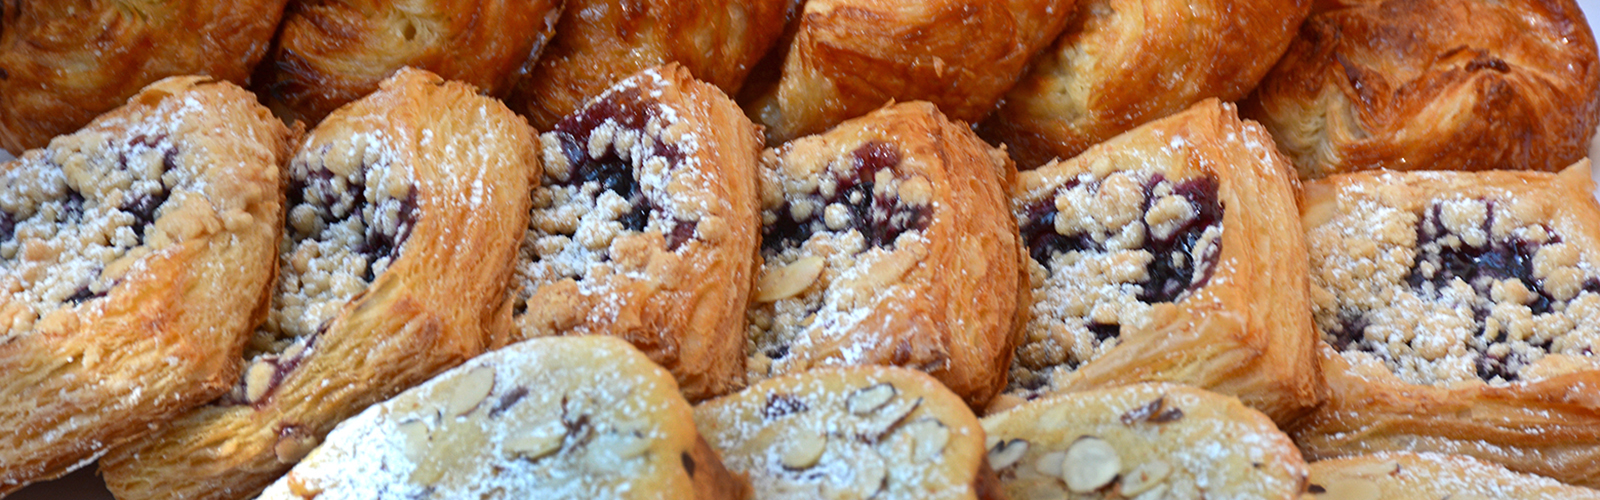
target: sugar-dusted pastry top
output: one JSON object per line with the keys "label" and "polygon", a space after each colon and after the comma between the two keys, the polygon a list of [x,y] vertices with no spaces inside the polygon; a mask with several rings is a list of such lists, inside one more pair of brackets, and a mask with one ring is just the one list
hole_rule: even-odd
{"label": "sugar-dusted pastry top", "polygon": [[1556,480],[1531,474],[1513,472],[1503,467],[1464,456],[1427,453],[1393,452],[1323,460],[1310,464],[1309,497],[1313,500],[1489,500],[1600,500],[1600,491],[1564,484]]}

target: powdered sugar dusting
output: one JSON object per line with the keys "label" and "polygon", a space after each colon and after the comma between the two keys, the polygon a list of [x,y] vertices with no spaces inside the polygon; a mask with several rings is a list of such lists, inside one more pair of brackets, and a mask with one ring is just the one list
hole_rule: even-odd
{"label": "powdered sugar dusting", "polygon": [[1466,456],[1403,452],[1387,452],[1369,455],[1320,461],[1311,465],[1311,484],[1320,489],[1338,488],[1339,483],[1362,482],[1374,485],[1387,498],[1467,498],[1539,500],[1569,500],[1581,498],[1600,498],[1600,492],[1564,484],[1550,478],[1516,472]]}

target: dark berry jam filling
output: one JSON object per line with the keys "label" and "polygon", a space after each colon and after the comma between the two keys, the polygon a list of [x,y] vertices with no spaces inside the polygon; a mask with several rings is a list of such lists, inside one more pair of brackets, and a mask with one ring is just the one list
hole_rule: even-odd
{"label": "dark berry jam filling", "polygon": [[0,242],[10,241],[14,236],[15,226],[15,221],[13,215],[0,209]]}
{"label": "dark berry jam filling", "polygon": [[[387,257],[391,263],[400,255],[403,245],[410,235],[419,215],[416,190],[409,187],[406,195],[399,200],[395,228],[386,228],[378,223],[377,207],[371,206],[376,202],[366,198],[366,186],[359,182],[348,182],[342,191],[335,184],[335,174],[326,168],[313,168],[300,175],[292,175],[287,199],[290,208],[308,204],[324,222],[335,222],[358,218],[364,230],[361,240],[351,250],[365,258],[368,263],[363,279],[371,283],[378,273],[373,264]],[[365,179],[373,170],[370,165],[362,165],[357,179]],[[320,237],[312,234],[295,234],[297,240]]]}
{"label": "dark berry jam filling", "polygon": [[[861,232],[868,247],[892,248],[894,241],[906,231],[925,229],[932,218],[931,207],[900,203],[895,193],[874,194],[877,174],[881,171],[890,171],[901,163],[901,156],[895,145],[880,141],[871,141],[854,150],[849,157],[852,167],[844,175],[837,177],[833,196],[824,196],[820,193],[792,196],[776,213],[777,221],[763,227],[763,250],[774,251],[800,246],[815,233],[829,230],[823,216],[824,208],[837,203],[847,208],[848,220],[844,227]],[[798,198],[811,198],[803,200],[818,207],[808,218],[795,219],[793,207]]]}

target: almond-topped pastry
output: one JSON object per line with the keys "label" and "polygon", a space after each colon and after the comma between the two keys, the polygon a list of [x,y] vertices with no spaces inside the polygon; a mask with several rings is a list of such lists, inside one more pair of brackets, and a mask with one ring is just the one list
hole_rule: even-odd
{"label": "almond-topped pastry", "polygon": [[679,63],[701,81],[714,85],[729,95],[737,95],[747,75],[782,33],[785,18],[795,0],[564,0],[565,7],[549,46],[528,77],[507,100],[511,107],[526,115],[539,130],[548,130],[619,81],[645,69],[669,63]]}
{"label": "almond-topped pastry", "polygon": [[562,0],[432,0],[416,2],[394,2],[387,0],[349,0],[334,2],[291,2],[272,54],[258,74],[256,85],[268,105],[286,121],[302,120],[314,124],[338,107],[377,90],[381,81],[406,66],[430,71],[445,79],[471,84],[489,96],[505,96],[526,74],[550,38],[561,13]]}
{"label": "almond-topped pastry", "polygon": [[484,355],[369,409],[340,424],[303,462],[262,493],[261,500],[330,500],[390,498],[460,499],[465,498],[742,500],[749,497],[749,486],[723,466],[716,452],[697,433],[691,408],[680,394],[672,376],[624,341],[606,336],[531,339]]}
{"label": "almond-topped pastry", "polygon": [[1297,38],[1244,106],[1245,115],[1263,122],[1306,179],[1338,173],[1377,169],[1408,170],[1481,170],[1500,169],[1556,171],[1584,157],[1600,120],[1600,62],[1594,37],[1577,2],[1570,0],[1515,0],[1488,2],[1450,0],[1342,0],[1326,2],[1306,21]]}
{"label": "almond-topped pastry", "polygon": [[1600,500],[1600,491],[1566,484],[1544,477],[1513,472],[1500,466],[1482,462],[1466,456],[1397,452],[1324,460],[1310,464],[1309,500]]}
{"label": "almond-topped pastry", "polygon": [[240,374],[240,357],[254,325],[265,316],[283,218],[281,167],[299,138],[239,87],[199,77],[175,77],[148,86],[125,105],[95,120],[83,129],[0,165],[0,374],[0,496],[30,482],[59,476],[197,405],[224,395]]}
{"label": "almond-topped pastry", "polygon": [[1186,386],[1154,382],[1055,395],[983,419],[989,461],[1010,500],[1051,500],[1065,498],[1125,499],[1144,500],[1222,498],[1297,500],[1306,488],[1307,468],[1294,444],[1266,416],[1241,404],[1237,399]]}
{"label": "almond-topped pastry", "polygon": [[1085,0],[1079,4],[1064,34],[1035,58],[1030,69],[1007,94],[999,110],[980,127],[985,139],[1006,144],[1021,169],[1033,169],[1054,159],[1072,158],[1094,145],[1144,123],[1179,112],[1209,97],[1231,102],[1245,97],[1285,51],[1311,6],[1312,0],[1189,0]]}
{"label": "almond-topped pastry", "polygon": [[974,123],[988,115],[1008,88],[1020,77],[1033,54],[1050,43],[1063,30],[1076,0],[925,0],[909,2],[874,0],[811,0],[803,3],[791,45],[785,48],[780,80],[766,93],[748,104],[750,114],[768,127],[769,142],[774,145],[825,131],[844,121],[868,113],[892,101],[928,100],[953,119]]}
{"label": "almond-topped pastry", "polygon": [[380,90],[333,113],[309,134],[288,166],[287,221],[269,313],[248,343],[243,374],[231,380],[232,392],[171,422],[168,427],[109,454],[99,464],[108,486],[120,498],[243,499],[257,494],[310,451],[334,425],[362,409],[497,345],[511,328],[505,291],[513,274],[517,245],[526,222],[529,182],[539,165],[531,127],[508,109],[464,84],[444,81],[428,72],[406,69],[383,83]]}
{"label": "almond-topped pastry", "polygon": [[118,106],[148,85],[169,76],[204,75],[244,85],[265,53],[288,0],[236,0],[228,2],[205,0],[169,0],[151,3],[122,0],[13,0],[0,5],[0,122],[0,148],[16,153],[45,146],[53,136],[69,133]]}
{"label": "almond-topped pastry", "polygon": [[1012,364],[1008,396],[994,409],[1049,393],[1141,381],[1181,382],[1236,396],[1280,422],[1286,422],[1318,402],[1304,243],[1297,215],[1294,172],[1259,125],[1239,120],[1232,106],[1209,99],[1180,114],[1152,122],[1095,147],[1072,160],[1021,173],[1013,189],[1013,210],[1030,256],[1024,263],[1031,277],[1034,295],[1030,318]]}
{"label": "almond-topped pastry", "polygon": [[1305,185],[1303,214],[1311,256],[1314,315],[1321,337],[1319,357],[1330,389],[1327,403],[1295,426],[1294,435],[1309,457],[1321,458],[1382,451],[1429,451],[1467,455],[1575,484],[1600,487],[1600,402],[1591,390],[1600,385],[1600,281],[1600,209],[1591,194],[1594,188],[1586,160],[1558,174],[1529,172],[1373,172],[1333,176]]}
{"label": "almond-topped pastry", "polygon": [[860,366],[818,369],[761,381],[738,393],[701,404],[695,410],[695,420],[702,436],[722,454],[728,469],[748,477],[758,499],[876,499],[880,500],[1001,499],[985,459],[982,427],[967,405],[940,383],[922,372],[896,367]]}
{"label": "almond-topped pastry", "polygon": [[735,104],[715,87],[692,78],[686,68],[673,64],[645,70],[624,80],[542,135],[544,167],[540,184],[533,192],[532,217],[521,249],[514,303],[520,336],[607,334],[627,339],[675,375],[681,388],[692,402],[725,393],[742,385],[744,313],[757,243],[756,164],[761,145],[759,133]]}
{"label": "almond-topped pastry", "polygon": [[749,313],[748,374],[752,381],[827,365],[892,364],[928,371],[973,405],[981,407],[1004,386],[1023,278],[1017,267],[1021,247],[1003,188],[1013,170],[1004,153],[983,143],[962,123],[949,121],[929,102],[895,104],[845,123],[824,134],[802,138],[765,153],[762,162],[762,262]]}

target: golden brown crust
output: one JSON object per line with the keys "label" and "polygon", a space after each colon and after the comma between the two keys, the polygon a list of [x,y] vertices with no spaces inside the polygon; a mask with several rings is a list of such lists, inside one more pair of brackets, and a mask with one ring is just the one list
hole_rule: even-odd
{"label": "golden brown crust", "polygon": [[525,115],[537,129],[546,130],[616,82],[643,69],[668,63],[679,63],[696,78],[716,86],[729,95],[737,94],[746,76],[780,35],[790,0],[568,0],[552,41],[529,76],[507,100],[509,105]]}
{"label": "golden brown crust", "polygon": [[542,136],[545,168],[541,187],[535,189],[532,219],[523,244],[516,295],[518,338],[552,335],[604,334],[625,338],[672,372],[691,402],[726,393],[742,385],[744,314],[758,238],[755,173],[760,147],[759,133],[736,105],[712,85],[694,79],[684,67],[670,63],[626,78]]}
{"label": "golden brown crust", "polygon": [[[1365,335],[1394,331],[1410,341],[1384,343],[1396,357],[1414,350],[1423,362],[1404,364],[1409,378],[1441,373],[1436,384],[1409,383],[1366,347],[1357,352],[1342,352],[1319,341],[1319,355],[1329,390],[1327,403],[1294,425],[1293,434],[1308,457],[1325,458],[1383,451],[1427,451],[1468,455],[1519,471],[1540,474],[1578,485],[1600,486],[1600,400],[1590,388],[1600,387],[1600,364],[1592,354],[1560,354],[1561,346],[1582,352],[1585,343],[1592,345],[1600,297],[1585,289],[1571,291],[1575,297],[1557,297],[1577,320],[1539,314],[1538,325],[1567,325],[1571,331],[1554,332],[1569,339],[1554,346],[1548,333],[1528,334],[1529,342],[1545,341],[1541,358],[1524,361],[1517,370],[1481,362],[1482,354],[1451,349],[1439,357],[1420,353],[1428,348],[1414,338],[1456,330],[1428,317],[1404,321],[1423,329],[1419,331],[1374,315]],[[1334,256],[1373,256],[1421,254],[1398,242],[1426,225],[1398,218],[1394,235],[1379,221],[1356,221],[1368,230],[1369,243],[1336,243],[1341,219],[1355,216],[1368,206],[1393,207],[1401,213],[1422,213],[1439,200],[1486,200],[1494,203],[1495,227],[1531,224],[1554,236],[1531,259],[1534,273],[1544,275],[1543,265],[1559,260],[1545,254],[1545,249],[1576,249],[1574,265],[1600,262],[1599,206],[1594,202],[1586,161],[1559,174],[1503,171],[1472,173],[1434,172],[1398,173],[1376,172],[1339,175],[1306,185],[1303,211],[1314,270]],[[1373,277],[1390,266],[1379,260],[1362,266],[1342,273],[1339,265],[1313,275],[1313,294],[1324,339],[1336,338],[1338,320],[1323,325],[1321,315],[1341,313],[1335,304],[1348,281],[1374,293],[1388,293]],[[1526,285],[1544,294],[1558,293],[1559,268]],[[1413,305],[1409,292],[1386,294],[1383,303],[1395,303],[1409,311],[1428,311],[1432,304]],[[1464,362],[1467,380],[1449,377],[1452,360]],[[1478,319],[1477,330],[1502,314],[1498,303],[1488,319]],[[1480,379],[1503,371],[1510,380],[1487,383]],[[1438,370],[1412,369],[1416,364]],[[1516,330],[1513,320],[1505,330]]]}
{"label": "golden brown crust", "polygon": [[[0,165],[0,237],[0,290],[0,370],[7,374],[0,388],[0,464],[0,495],[32,481],[55,477],[195,406],[225,393],[239,374],[239,357],[252,327],[265,315],[283,217],[280,167],[299,138],[242,88],[197,77],[165,78],[143,90],[125,105],[95,120],[77,133],[55,139],[50,148],[29,151],[18,160]],[[37,196],[59,181],[64,210],[77,199],[77,228],[67,227],[72,215],[61,215],[58,234],[40,234]],[[93,242],[93,228],[126,224],[135,222]],[[144,178],[116,181],[127,172],[143,172]],[[72,279],[51,291],[44,283]],[[57,309],[40,311],[41,302]]]}
{"label": "golden brown crust", "polygon": [[267,105],[287,121],[300,120],[315,124],[335,109],[378,89],[379,83],[400,68],[408,66],[433,72],[445,79],[466,82],[489,96],[504,96],[524,77],[552,34],[561,11],[562,0],[436,0],[398,4],[389,1],[353,0],[336,2],[295,2],[289,6],[270,59],[259,74],[257,84]]}
{"label": "golden brown crust", "polygon": [[[1090,149],[1075,159],[1020,173],[1012,191],[1013,205],[1033,257],[1025,262],[1036,276],[1034,316],[1013,365],[1011,394],[1025,397],[1142,381],[1178,381],[1235,396],[1279,422],[1288,422],[1318,402],[1320,378],[1315,368],[1303,234],[1298,220],[1293,169],[1274,149],[1260,125],[1239,120],[1233,107],[1210,98],[1182,113],[1149,123]],[[1156,252],[1156,247],[1116,243],[1132,226],[1139,242],[1156,241],[1157,209],[1176,195],[1155,196],[1166,182],[1176,183],[1175,192],[1192,189],[1188,203],[1195,216],[1193,251],[1199,253],[1214,228],[1220,249],[1210,265],[1195,265],[1193,273],[1208,272],[1209,279],[1180,281],[1183,293],[1167,293],[1164,300],[1129,297],[1130,288],[1142,294],[1159,290],[1154,259],[1170,258],[1151,254],[1149,262],[1133,260],[1139,251]],[[1094,230],[1084,228],[1117,216],[1119,206],[1136,207],[1152,206],[1148,212],[1130,214],[1127,225]],[[1113,189],[1109,178],[1145,178],[1147,195],[1132,189]],[[1194,205],[1210,198],[1220,204],[1220,222],[1202,229],[1208,208]],[[1109,231],[1113,238],[1090,245],[1077,239]],[[1091,201],[1079,186],[1100,186]],[[1121,325],[1106,333],[1086,329],[1101,325]],[[1017,404],[1016,398],[1005,398],[990,410]],[[1069,217],[1059,211],[1086,202]],[[1085,345],[1086,338],[1107,335],[1111,337]],[[1184,254],[1184,261],[1200,262],[1200,258]],[[1214,195],[1205,194],[1207,184],[1214,186]]]}
{"label": "golden brown crust", "polygon": [[1593,35],[1578,6],[1571,0],[1526,0],[1503,2],[1457,2],[1434,0],[1355,1],[1312,15],[1284,56],[1245,105],[1245,115],[1263,122],[1306,179],[1337,173],[1383,168],[1399,170],[1472,170],[1503,169],[1556,171],[1583,157],[1600,117],[1600,64]]}
{"label": "golden brown crust", "polygon": [[953,119],[970,122],[982,119],[1020,75],[1031,56],[1057,36],[1065,25],[1076,0],[939,0],[909,3],[889,0],[812,0],[805,4],[793,45],[789,47],[781,79],[772,93],[751,103],[750,113],[769,127],[769,143],[777,144],[822,131],[893,101],[927,100]]}
{"label": "golden brown crust", "polygon": [[23,0],[4,3],[0,34],[0,147],[13,152],[44,146],[53,136],[69,133],[122,103],[146,85],[168,76],[201,74],[241,84],[248,83],[251,71],[266,51],[287,0],[243,0],[228,2],[190,0],[159,2],[64,0]]}
{"label": "golden brown crust", "polygon": [[[243,498],[254,495],[292,466],[340,420],[482,352],[510,328],[504,292],[513,273],[516,243],[526,222],[528,182],[538,166],[532,129],[510,110],[465,85],[409,68],[383,83],[381,90],[334,113],[309,135],[290,167],[291,205],[281,278],[271,315],[251,343],[252,358],[244,376],[226,381],[235,392],[176,420],[171,427],[104,457],[100,469],[118,498]],[[361,202],[336,208],[353,193],[339,191],[349,175]],[[398,207],[398,214],[385,223],[384,211]],[[338,231],[353,224],[357,231],[346,236]],[[354,259],[362,263],[357,269],[343,269]],[[345,291],[327,297],[327,288]]]}
{"label": "golden brown crust", "polygon": [[1600,491],[1564,484],[1548,478],[1515,472],[1465,456],[1401,452],[1385,453],[1319,461],[1310,465],[1311,481],[1309,500],[1439,500],[1503,499],[1508,500],[1600,500]]}
{"label": "golden brown crust", "polygon": [[[890,364],[926,370],[978,408],[1004,388],[1022,274],[1016,269],[1021,247],[1002,185],[1011,166],[1004,153],[980,141],[965,124],[948,120],[929,102],[890,105],[819,135],[799,139],[764,154],[761,176],[764,227],[763,260],[751,309],[749,376],[759,379],[826,365]],[[815,272],[798,273],[809,265]]]}
{"label": "golden brown crust", "polygon": [[1021,169],[1036,168],[1051,160],[1071,158],[1096,144],[1148,121],[1179,112],[1208,97],[1232,102],[1246,96],[1288,46],[1298,25],[1310,9],[1310,0],[1183,1],[1165,0],[1089,0],[1079,6],[1064,35],[1034,61],[1032,69],[1008,93],[1000,110],[982,125],[981,133],[993,142],[1007,144]]}

